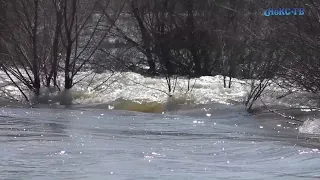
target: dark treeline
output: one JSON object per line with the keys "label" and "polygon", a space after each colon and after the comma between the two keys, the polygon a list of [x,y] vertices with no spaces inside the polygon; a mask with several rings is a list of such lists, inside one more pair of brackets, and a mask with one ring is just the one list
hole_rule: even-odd
{"label": "dark treeline", "polygon": [[[59,89],[71,89],[74,84],[73,80],[78,72],[88,67],[98,72],[106,70],[119,71],[131,70],[150,76],[164,76],[169,80],[178,76],[190,78],[205,76],[223,75],[225,77],[224,86],[227,88],[232,86],[232,78],[253,79],[257,82],[253,84],[246,103],[248,109],[252,109],[252,105],[271,81],[275,81],[281,86],[289,89],[293,87],[319,95],[320,87],[320,64],[319,60],[320,42],[320,3],[314,0],[267,1],[263,0],[254,1],[248,0],[101,0],[1,0],[1,59],[0,64],[2,68],[10,78],[15,77],[28,89],[39,95],[40,87],[55,87]],[[263,15],[264,10],[271,7],[304,8],[304,15],[276,16],[267,17]],[[60,87],[57,82],[57,76],[60,71],[64,73],[64,87]],[[141,65],[149,66],[148,70],[141,69]]]}

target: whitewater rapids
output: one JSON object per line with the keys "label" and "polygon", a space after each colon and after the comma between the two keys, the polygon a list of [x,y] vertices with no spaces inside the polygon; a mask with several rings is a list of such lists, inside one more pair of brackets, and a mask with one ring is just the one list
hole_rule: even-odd
{"label": "whitewater rapids", "polygon": [[[250,90],[251,80],[242,80],[233,78],[231,88],[223,88],[223,76],[208,76],[192,79],[178,78],[176,82],[171,78],[171,84],[175,91],[168,92],[168,86],[166,78],[157,78],[145,77],[139,74],[130,72],[115,73],[107,72],[99,74],[88,71],[86,72],[80,72],[74,79],[75,84],[73,88],[70,92],[59,92],[45,88],[41,89],[40,102],[58,104],[65,101],[80,106],[92,107],[153,113],[163,113],[166,111],[195,108],[201,105],[215,104],[215,103],[227,105],[236,105],[243,104]],[[292,91],[296,92],[282,98],[278,99],[287,92],[275,84],[271,84],[265,91],[262,96],[264,103],[270,106],[280,106],[292,108],[301,108],[301,111],[308,111],[308,106],[317,106],[319,101],[315,99],[309,94],[295,90]],[[0,72],[0,78],[1,96],[3,100],[10,99],[24,100],[18,89],[9,81],[4,72]],[[305,119],[306,121],[300,128],[300,132],[305,133],[320,133],[317,117]],[[63,75],[60,73],[58,82],[63,88]],[[258,100],[256,106],[262,105]],[[28,94],[31,100],[33,94]],[[5,100],[3,104],[9,102]]]}

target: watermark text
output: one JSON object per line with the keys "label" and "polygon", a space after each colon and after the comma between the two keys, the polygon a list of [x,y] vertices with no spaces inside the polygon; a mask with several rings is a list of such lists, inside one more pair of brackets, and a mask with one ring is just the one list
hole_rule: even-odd
{"label": "watermark text", "polygon": [[304,15],[305,11],[304,12],[304,8],[269,8],[265,10],[263,14],[265,15],[263,16],[289,16],[291,15],[300,16]]}

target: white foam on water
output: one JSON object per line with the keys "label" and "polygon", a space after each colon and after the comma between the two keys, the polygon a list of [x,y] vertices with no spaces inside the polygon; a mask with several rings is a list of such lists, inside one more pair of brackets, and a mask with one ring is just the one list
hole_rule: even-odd
{"label": "white foam on water", "polygon": [[[243,103],[250,89],[250,84],[251,80],[240,80],[233,77],[231,88],[223,88],[223,76],[205,76],[189,80],[185,78],[178,78],[174,92],[168,92],[168,87],[166,79],[158,77],[153,78],[149,77],[145,77],[139,74],[131,72],[106,72],[99,74],[94,73],[90,70],[85,72],[80,72],[74,79],[75,85],[71,90],[59,92],[57,89],[45,88],[41,88],[41,96],[35,100],[42,103],[70,104],[89,105],[98,105],[105,104],[107,109],[115,109],[115,102],[119,101],[123,102],[148,103],[158,103],[164,106],[162,110],[157,104],[152,104],[156,110],[162,112],[169,109],[173,109],[179,105],[193,105],[217,103],[224,104],[236,104]],[[317,106],[319,102],[308,93],[301,92],[297,89],[292,89],[293,93],[288,94],[285,90],[274,84],[269,87],[268,86],[262,96],[265,104],[270,105],[283,105],[289,107],[297,107],[304,111],[310,112],[315,110],[307,107]],[[17,88],[11,83],[4,72],[0,71],[0,97],[10,98],[12,97],[19,100],[23,100],[24,98]],[[320,121],[316,120],[312,121],[306,121],[299,129],[300,132],[307,133],[320,133],[319,127]],[[63,88],[63,73],[58,73],[58,84]],[[211,112],[205,108],[205,116],[211,117]],[[33,100],[35,99],[32,93],[28,93],[29,98]],[[188,83],[189,87],[193,91],[188,91]],[[140,109],[146,109],[143,105]],[[27,89],[23,85],[22,89]]]}
{"label": "white foam on water", "polygon": [[[96,74],[89,71],[87,72],[81,72],[75,77],[74,82],[77,82],[69,93],[71,93],[74,104],[100,104],[107,103],[121,99],[135,101],[158,102],[162,103],[173,100],[178,101],[184,101],[187,103],[203,104],[212,103],[230,104],[230,102],[242,102],[246,95],[247,88],[243,85],[245,81],[233,79],[232,86],[231,88],[223,88],[223,76],[216,76],[212,77],[206,76],[190,80],[190,87],[192,91],[187,92],[188,86],[188,80],[184,78],[178,78],[177,84],[174,92],[169,93],[167,83],[165,78],[156,78],[144,77],[139,74],[130,72],[120,73],[104,72],[106,73]],[[0,96],[11,96],[22,101],[23,97],[17,88],[10,83],[3,72],[0,72],[0,84],[4,93]],[[53,99],[55,101],[66,100],[66,96],[59,94],[51,89],[42,88],[40,102],[45,102],[49,99]],[[63,75],[61,72],[58,77],[58,84],[63,88]],[[174,98],[168,98],[168,94],[172,94]],[[29,93],[28,96],[33,98],[32,93]]]}
{"label": "white foam on water", "polygon": [[223,76],[207,77],[202,77],[190,80],[192,91],[187,92],[188,79],[179,78],[177,84],[175,92],[170,93],[174,98],[168,98],[168,93],[169,95],[167,84],[165,78],[156,78],[144,77],[135,73],[128,72],[128,73],[117,74],[115,77],[111,78],[110,82],[115,81],[112,84],[100,86],[99,89],[93,88],[100,82],[107,77],[110,77],[110,74],[106,73],[101,74],[96,77],[94,82],[87,89],[83,89],[88,80],[83,81],[73,88],[78,91],[82,91],[88,97],[75,99],[74,102],[79,104],[98,103],[107,103],[121,98],[123,99],[135,101],[160,102],[161,103],[168,102],[169,106],[173,100],[175,105],[178,102],[193,103],[198,104],[217,103],[230,104],[230,100],[234,102],[242,102],[246,94],[246,90],[241,81],[235,79],[232,88],[223,88]]}

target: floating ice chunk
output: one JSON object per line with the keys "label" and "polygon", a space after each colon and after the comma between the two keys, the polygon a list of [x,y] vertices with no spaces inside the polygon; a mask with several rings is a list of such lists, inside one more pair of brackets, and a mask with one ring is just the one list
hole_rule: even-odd
{"label": "floating ice chunk", "polygon": [[209,111],[211,109],[209,108],[210,109],[203,108],[204,111]]}
{"label": "floating ice chunk", "polygon": [[316,119],[312,120],[308,120],[304,122],[302,126],[299,127],[299,131],[300,133],[315,134],[320,134],[320,120]]}
{"label": "floating ice chunk", "polygon": [[145,156],[144,157],[144,158],[149,159],[153,159],[155,157],[147,155]]}
{"label": "floating ice chunk", "polygon": [[311,150],[307,151],[303,150],[299,150],[299,153],[300,155],[305,154],[315,154],[313,153],[319,154],[320,152],[318,149],[313,149],[310,151]]}
{"label": "floating ice chunk", "polygon": [[60,151],[59,154],[61,155],[65,155],[66,153],[66,151]]}
{"label": "floating ice chunk", "polygon": [[300,106],[301,109],[302,107],[301,111],[306,112],[311,112],[313,110],[306,106]]}
{"label": "floating ice chunk", "polygon": [[194,120],[193,123],[196,124],[204,124],[204,121],[200,121]]}

